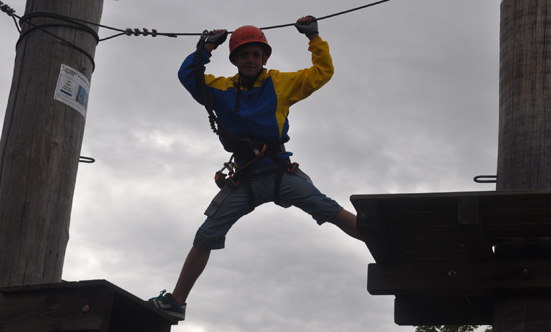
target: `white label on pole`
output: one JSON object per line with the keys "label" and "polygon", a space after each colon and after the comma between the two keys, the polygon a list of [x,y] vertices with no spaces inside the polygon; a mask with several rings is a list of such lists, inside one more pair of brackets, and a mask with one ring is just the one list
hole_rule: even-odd
{"label": "white label on pole", "polygon": [[85,118],[86,118],[87,107],[90,84],[85,75],[66,65],[62,64],[61,67],[54,96],[54,99],[59,101],[75,109]]}

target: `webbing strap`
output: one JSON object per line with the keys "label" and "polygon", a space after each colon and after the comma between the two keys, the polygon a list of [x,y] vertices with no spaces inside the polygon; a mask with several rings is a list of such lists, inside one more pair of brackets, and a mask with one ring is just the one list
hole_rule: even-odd
{"label": "webbing strap", "polygon": [[279,167],[277,172],[276,174],[274,188],[274,203],[281,206],[282,204],[280,197],[281,182],[283,175],[283,174],[288,170],[282,167]]}
{"label": "webbing strap", "polygon": [[206,216],[211,217],[213,216],[223,202],[235,188],[235,187],[231,185],[228,183],[225,184],[214,198],[204,213]]}
{"label": "webbing strap", "polygon": [[246,178],[243,182],[242,180],[243,185],[246,187],[247,191],[249,206],[247,213],[248,213],[252,212],[255,208],[256,204],[254,195],[253,195],[251,183]]}
{"label": "webbing strap", "polygon": [[[288,172],[292,174],[303,178],[312,184],[310,177],[300,169],[298,163],[289,164],[281,160],[277,172],[274,185],[274,203],[280,206],[287,208],[291,205],[281,201],[280,197],[281,183],[284,174]],[[220,206],[233,190],[239,186],[232,182],[227,182],[215,197],[207,209],[204,214],[211,218],[214,215]],[[239,184],[243,184],[247,190],[248,200],[248,213],[252,212],[256,206],[255,198],[252,191],[252,187],[249,181],[246,178],[239,182]]]}
{"label": "webbing strap", "polygon": [[309,176],[300,169],[298,163],[291,163],[287,160],[282,160],[276,157],[272,157],[275,163],[279,166],[278,171],[276,175],[274,186],[274,203],[283,207],[289,207],[290,205],[286,203],[281,201],[280,194],[281,186],[281,182],[284,174],[287,172],[300,177],[311,183],[312,182]]}
{"label": "webbing strap", "polygon": [[[238,187],[238,185],[235,185],[231,182],[227,182],[221,189],[211,202],[204,213],[206,216],[210,217],[214,216],[214,215],[220,206],[229,195],[232,191]],[[251,182],[246,179],[243,180],[238,183],[244,185],[247,191],[248,199],[248,209],[246,213],[250,213],[254,210],[256,206],[256,202],[252,190]]]}
{"label": "webbing strap", "polygon": [[300,177],[305,179],[306,180],[310,183],[313,184],[313,182],[309,176],[298,167],[298,164],[296,164],[297,166],[293,173],[294,174]]}

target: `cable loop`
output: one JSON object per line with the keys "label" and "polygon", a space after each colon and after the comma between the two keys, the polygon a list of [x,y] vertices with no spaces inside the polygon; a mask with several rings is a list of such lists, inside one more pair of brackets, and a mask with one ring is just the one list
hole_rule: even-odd
{"label": "cable loop", "polygon": [[497,183],[497,175],[479,175],[474,177],[473,181],[477,183]]}
{"label": "cable loop", "polygon": [[80,156],[79,158],[79,162],[84,163],[95,163],[95,159],[90,157]]}
{"label": "cable loop", "polygon": [[[20,17],[20,25],[26,23],[34,27],[34,29],[30,29],[28,30],[40,29],[46,26],[52,26],[71,27],[79,30],[84,31],[92,35],[98,44],[100,39],[96,31],[88,26],[80,22],[76,19],[52,13],[44,12],[34,12]],[[40,25],[31,23],[29,19],[36,18],[42,18],[44,17],[58,19],[69,23],[73,25],[50,24],[46,24]]]}
{"label": "cable loop", "polygon": [[[93,29],[69,17],[64,16],[51,13],[41,12],[34,12],[36,13],[31,13],[19,18],[21,26],[24,22],[30,26],[27,30],[20,34],[20,36],[16,44],[18,45],[28,33],[39,30],[65,43],[71,47],[79,51],[91,61],[92,67],[92,73],[95,69],[95,64],[94,57],[89,52],[69,41],[45,29],[47,27],[58,27],[71,28],[87,32],[95,38],[97,44],[99,41],[99,37]],[[58,19],[72,24],[35,24],[31,22],[31,18],[46,17]]]}

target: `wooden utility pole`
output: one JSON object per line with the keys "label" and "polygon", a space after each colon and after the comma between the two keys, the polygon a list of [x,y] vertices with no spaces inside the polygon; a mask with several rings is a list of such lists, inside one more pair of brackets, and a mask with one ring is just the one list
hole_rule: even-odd
{"label": "wooden utility pole", "polygon": [[61,278],[66,247],[69,236],[69,227],[72,201],[84,129],[89,83],[94,67],[94,55],[98,39],[97,32],[103,7],[103,0],[27,0],[25,13],[21,21],[22,31],[18,42],[14,74],[0,145],[0,330],[23,332],[70,331],[102,331],[169,332],[177,320],[154,306],[104,280],[61,282]]}
{"label": "wooden utility pole", "polygon": [[[497,190],[528,190],[551,189],[551,0],[503,0],[501,6],[499,128],[497,183]],[[532,332],[551,331],[551,296],[547,295],[539,296],[506,296],[497,300],[494,307],[494,332]],[[523,243],[511,244],[506,254],[531,259],[538,257],[551,258],[548,243]]]}
{"label": "wooden utility pole", "polygon": [[[83,20],[94,23],[100,23],[104,0],[27,0],[20,39],[17,44],[14,74],[0,144],[0,287],[5,286],[60,282],[69,231],[70,216],[85,122],[85,109],[87,102],[88,91],[82,82],[91,78],[94,66],[93,59],[97,42],[97,26],[74,21],[70,18]],[[56,93],[77,98],[80,108],[69,105],[60,98],[53,99]],[[65,69],[64,74],[72,74],[77,81],[62,75],[62,64]]]}
{"label": "wooden utility pole", "polygon": [[500,78],[499,119],[498,174],[497,190],[540,189],[551,189],[551,0],[503,0],[501,6],[500,47]]}

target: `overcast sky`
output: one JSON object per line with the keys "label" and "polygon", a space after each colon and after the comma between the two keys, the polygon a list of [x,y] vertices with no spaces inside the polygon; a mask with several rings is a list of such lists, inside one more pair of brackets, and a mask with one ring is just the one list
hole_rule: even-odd
{"label": "overcast sky", "polygon": [[[499,0],[393,0],[380,5],[318,22],[321,36],[329,42],[335,68],[334,78],[319,91],[291,108],[289,150],[321,190],[351,211],[350,194],[415,193],[495,190],[492,184],[475,184],[472,179],[479,174],[496,174],[499,59]],[[157,295],[164,288],[171,292],[205,209],[217,191],[212,177],[229,157],[210,130],[205,110],[192,99],[176,78],[181,61],[195,48],[197,37],[121,37],[99,43],[96,51],[82,154],[97,159],[95,164],[80,164],[71,219],[71,237],[67,251],[63,278],[68,281],[105,279],[144,299]],[[229,234],[225,250],[213,252],[210,263],[188,299],[188,318],[172,331],[337,332],[373,331],[390,332],[414,331],[414,327],[399,327],[393,323],[393,296],[371,296],[366,290],[367,264],[375,262],[364,244],[347,237],[331,225],[317,226],[313,219],[296,208],[283,209],[272,204],[262,206],[239,221]],[[196,32],[218,28],[233,30],[244,24],[268,26],[294,22],[299,17],[310,14],[319,17],[364,5],[371,1],[348,0],[208,1],[191,0],[183,1],[105,0],[102,24],[119,28],[146,28],[166,32]],[[274,52],[266,67],[288,72],[311,66],[306,38],[291,27],[265,31]],[[11,82],[18,33],[12,19],[0,12],[0,113],[2,120]],[[236,71],[228,60],[227,43],[216,50],[206,72],[230,76]],[[22,17],[25,0],[5,1]],[[114,32],[101,28],[99,37],[106,38]]]}

